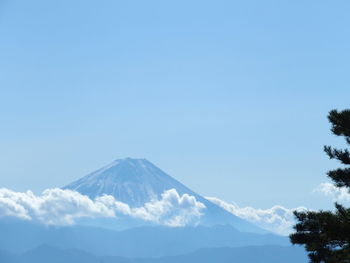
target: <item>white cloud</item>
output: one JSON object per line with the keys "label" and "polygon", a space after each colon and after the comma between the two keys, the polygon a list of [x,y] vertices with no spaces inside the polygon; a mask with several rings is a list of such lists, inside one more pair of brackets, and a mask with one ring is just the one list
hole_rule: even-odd
{"label": "white cloud", "polygon": [[269,209],[258,209],[251,207],[240,207],[234,203],[228,203],[217,198],[213,197],[205,197],[210,201],[223,208],[229,212],[241,218],[249,221],[264,229],[268,230],[275,233],[283,235],[287,235],[292,232],[292,228],[295,222],[293,211],[305,211],[307,208],[301,207],[292,209],[288,209],[284,207],[276,205]]}
{"label": "white cloud", "polygon": [[193,222],[193,219],[198,219],[202,215],[201,210],[205,209],[205,205],[197,201],[195,197],[187,194],[180,196],[174,188],[170,190],[166,191],[162,194],[162,198],[158,201],[157,200],[146,203],[143,207],[133,209],[133,212],[137,215],[143,215],[143,218],[156,222],[171,226],[183,226],[189,223]]}
{"label": "white cloud", "polygon": [[312,191],[317,192],[319,192],[325,195],[326,196],[330,197],[334,200],[333,201],[341,202],[343,201],[347,202],[350,201],[350,194],[347,188],[343,187],[339,188],[330,183],[321,183],[317,188]]}
{"label": "white cloud", "polygon": [[185,194],[180,196],[174,188],[164,192],[159,200],[154,200],[147,203],[142,207],[134,208],[130,208],[128,204],[117,201],[113,196],[105,195],[92,200],[88,197],[80,194],[74,191],[55,188],[46,190],[39,196],[34,195],[31,191],[23,192],[16,192],[2,188],[0,191],[0,217],[16,217],[21,219],[38,221],[46,224],[61,225],[65,225],[74,224],[75,219],[86,217],[94,218],[99,217],[105,217],[116,218],[119,216],[129,216],[152,222],[159,224],[171,226],[184,226],[190,223],[195,223],[202,215],[201,211],[206,207],[203,204],[197,201],[195,197]]}

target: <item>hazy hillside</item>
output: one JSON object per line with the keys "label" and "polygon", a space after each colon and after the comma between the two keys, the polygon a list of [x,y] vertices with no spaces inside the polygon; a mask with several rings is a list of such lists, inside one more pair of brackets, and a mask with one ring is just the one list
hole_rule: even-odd
{"label": "hazy hillside", "polygon": [[295,247],[289,247],[267,246],[256,247],[201,249],[193,253],[172,257],[150,258],[141,258],[137,259],[133,258],[111,257],[99,257],[92,254],[75,249],[60,249],[53,247],[44,245],[19,255],[14,255],[0,250],[0,263],[78,263],[164,263],[191,263],[195,262],[208,263],[218,262],[219,263],[301,263],[307,263],[307,258],[305,253],[302,249]]}
{"label": "hazy hillside", "polygon": [[203,247],[219,247],[228,246],[232,247],[260,245],[289,245],[288,238],[270,234],[264,234],[242,233],[230,226],[196,227],[173,228],[165,227],[143,227],[131,229],[123,231],[116,231],[99,228],[78,226],[66,227],[48,227],[37,224],[28,223],[20,221],[14,222],[0,222],[0,248],[3,249],[20,253],[34,248],[43,244],[46,244],[62,248],[75,248],[84,250],[99,255],[111,255],[131,257],[145,257],[177,255],[191,252]]}

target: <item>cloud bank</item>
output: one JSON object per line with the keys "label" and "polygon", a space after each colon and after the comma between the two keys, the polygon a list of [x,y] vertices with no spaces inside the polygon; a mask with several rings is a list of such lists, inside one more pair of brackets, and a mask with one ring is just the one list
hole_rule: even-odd
{"label": "cloud bank", "polygon": [[330,197],[334,200],[332,201],[341,202],[349,202],[350,200],[350,194],[348,189],[344,187],[340,188],[337,187],[330,183],[321,183],[315,190],[314,188],[314,192],[319,192],[325,195],[326,196]]}
{"label": "cloud bank", "polygon": [[[309,209],[303,207],[299,207],[291,209],[286,208],[282,206],[277,205],[272,207],[268,209],[258,209],[251,207],[241,207],[234,203],[229,203],[214,197],[205,197],[210,201],[226,210],[231,213],[256,225],[262,228],[281,235],[287,235],[291,233],[296,222],[292,211],[305,211]],[[330,183],[321,183],[317,188],[312,191],[321,193],[337,202],[350,202],[350,194],[347,188],[339,188]]]}
{"label": "cloud bank", "polygon": [[293,231],[292,227],[296,222],[294,218],[293,211],[305,211],[307,208],[301,207],[292,209],[288,209],[284,207],[276,205],[269,209],[258,209],[251,207],[240,207],[234,203],[228,203],[217,198],[213,197],[205,197],[210,201],[226,210],[231,213],[256,225],[262,228],[281,235],[287,235]]}
{"label": "cloud bank", "polygon": [[97,198],[93,200],[86,196],[74,191],[68,190],[64,190],[57,188],[45,190],[42,194],[37,196],[30,191],[24,192],[16,192],[3,188],[0,191],[0,217],[14,217],[26,220],[31,220],[50,225],[69,225],[74,224],[76,219],[87,217],[92,218],[104,217],[105,218],[117,218],[120,216],[129,216],[143,220],[153,222],[157,224],[175,227],[183,226],[197,222],[202,215],[202,210],[206,208],[201,202],[197,201],[195,197],[187,194],[180,196],[175,189],[171,189],[163,193],[160,199],[151,201],[138,208],[131,208],[128,204],[117,201],[113,196],[105,195]]}

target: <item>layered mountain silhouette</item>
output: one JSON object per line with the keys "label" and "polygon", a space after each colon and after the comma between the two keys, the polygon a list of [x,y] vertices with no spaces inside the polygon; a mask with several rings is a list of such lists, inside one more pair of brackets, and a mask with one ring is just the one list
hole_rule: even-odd
{"label": "layered mountain silhouette", "polygon": [[[170,189],[175,189],[180,195],[187,194],[194,196],[197,200],[205,205],[204,214],[200,220],[200,224],[205,226],[220,225],[231,225],[243,232],[265,233],[267,232],[250,223],[237,217],[201,196],[190,189],[164,172],[146,159],[138,159],[126,158],[116,160],[110,164],[64,187],[64,189],[74,190],[80,193],[88,196],[92,199],[105,194],[114,196],[116,200],[120,201],[127,204],[131,207],[139,207],[152,200],[159,199],[164,192]],[[105,225],[113,226],[118,230],[118,226],[111,223],[111,220],[105,220]],[[140,227],[140,221],[136,224]]]}
{"label": "layered mountain silhouette", "polygon": [[196,262],[205,263],[211,263],[215,262],[222,263],[282,263],[300,263],[307,262],[307,258],[306,254],[301,248],[295,247],[264,246],[258,247],[230,248],[204,248],[188,254],[170,257],[148,258],[129,258],[110,256],[97,256],[91,253],[75,249],[62,249],[46,245],[42,245],[38,247],[21,254],[15,254],[0,250],[0,263],[49,263],[111,263],[192,263]]}
{"label": "layered mountain silhouette", "polygon": [[0,220],[0,248],[11,252],[20,253],[33,249],[43,244],[64,249],[72,248],[90,252],[97,255],[108,255],[128,257],[150,257],[173,256],[192,252],[200,248],[217,247],[233,247],[270,245],[289,246],[290,244],[286,237],[270,234],[264,234],[246,233],[238,231],[233,226],[217,226],[207,227],[203,226],[189,227],[166,227],[162,226],[146,227],[141,227],[118,231],[95,227],[74,225],[62,227],[54,226],[47,226],[31,222],[17,220],[13,221]]}

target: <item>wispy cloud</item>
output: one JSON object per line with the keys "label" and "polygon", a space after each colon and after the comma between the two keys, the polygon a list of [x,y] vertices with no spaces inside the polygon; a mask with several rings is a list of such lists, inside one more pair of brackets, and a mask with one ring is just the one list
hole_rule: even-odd
{"label": "wispy cloud", "polygon": [[269,209],[258,209],[251,207],[240,207],[234,203],[230,203],[226,202],[214,197],[205,197],[210,201],[218,205],[226,210],[231,213],[241,218],[249,221],[255,224],[260,227],[275,233],[283,235],[287,235],[292,232],[292,227],[295,223],[293,211],[303,211],[307,208],[301,207],[290,209],[276,205]]}
{"label": "wispy cloud", "polygon": [[75,220],[79,218],[86,217],[94,218],[101,217],[117,218],[119,216],[129,216],[163,225],[172,226],[172,227],[181,226],[196,222],[202,216],[202,210],[206,207],[201,202],[197,201],[195,197],[187,194],[180,196],[174,188],[164,192],[159,200],[154,200],[147,203],[143,207],[131,208],[128,204],[117,201],[113,196],[106,195],[99,197],[93,200],[86,196],[74,191],[55,188],[46,190],[40,195],[35,195],[31,191],[23,192],[16,192],[2,188],[0,191],[0,217],[15,217],[27,220],[34,220],[42,223],[56,225],[67,225],[74,224]]}
{"label": "wispy cloud", "polygon": [[350,200],[350,194],[347,188],[344,187],[340,188],[337,187],[330,183],[323,183],[313,190],[313,192],[318,192],[324,194],[324,195],[332,198],[334,200],[332,201],[343,202],[349,202]]}

